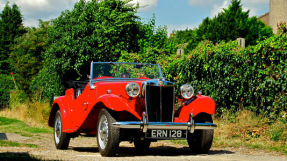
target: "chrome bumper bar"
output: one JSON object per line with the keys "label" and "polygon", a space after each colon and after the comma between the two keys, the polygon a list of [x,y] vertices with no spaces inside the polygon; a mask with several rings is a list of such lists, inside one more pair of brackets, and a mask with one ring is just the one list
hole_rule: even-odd
{"label": "chrome bumper bar", "polygon": [[194,123],[193,116],[191,113],[190,119],[191,121],[186,123],[182,123],[166,122],[148,122],[147,124],[145,115],[143,116],[143,120],[141,121],[129,121],[113,122],[111,126],[125,129],[142,129],[144,133],[149,129],[168,130],[188,130],[191,134],[192,132],[193,134],[194,130],[199,129],[203,130],[206,129],[214,129],[218,126],[216,124],[210,123]]}

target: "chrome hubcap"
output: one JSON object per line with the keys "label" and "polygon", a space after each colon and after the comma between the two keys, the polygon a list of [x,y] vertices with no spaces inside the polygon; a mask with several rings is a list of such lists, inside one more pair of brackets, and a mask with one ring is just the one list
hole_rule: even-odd
{"label": "chrome hubcap", "polygon": [[55,141],[57,144],[60,142],[61,132],[61,119],[59,115],[56,120],[54,129]]}
{"label": "chrome hubcap", "polygon": [[98,128],[99,130],[98,129],[98,134],[99,146],[102,148],[100,149],[104,149],[106,147],[108,140],[108,121],[106,117],[107,116],[102,115],[104,116],[101,116],[98,126],[99,126]]}

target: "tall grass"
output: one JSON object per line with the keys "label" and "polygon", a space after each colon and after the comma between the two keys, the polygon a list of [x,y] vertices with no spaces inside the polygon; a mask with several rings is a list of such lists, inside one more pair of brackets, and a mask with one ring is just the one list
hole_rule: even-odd
{"label": "tall grass", "polygon": [[34,98],[29,98],[25,96],[23,96],[23,92],[19,91],[18,91],[11,93],[10,103],[9,108],[6,108],[0,111],[0,116],[14,118],[23,121],[30,126],[37,127],[48,127],[48,121],[49,113],[51,108],[48,102],[48,101],[43,100],[39,99],[41,98],[40,94],[41,92],[34,94]]}
{"label": "tall grass", "polygon": [[220,117],[217,118],[213,121],[219,126],[215,131],[215,137],[213,145],[219,147],[232,147],[247,146],[247,147],[278,151],[283,152],[287,154],[287,125],[286,112],[282,112],[276,120],[268,117],[264,115],[255,115],[254,113],[247,110],[242,110],[234,114],[231,114],[227,112],[223,113]]}
{"label": "tall grass", "polygon": [[[241,110],[236,113],[231,113],[228,111],[224,111],[221,116],[214,117],[214,123],[219,126],[214,130],[214,134],[213,147],[245,147],[261,149],[281,152],[287,154],[287,113],[285,112],[281,113],[278,119],[275,120],[270,118],[265,115],[256,115],[252,112],[247,110]],[[187,145],[187,140],[173,140],[172,142],[179,144],[183,144]]]}

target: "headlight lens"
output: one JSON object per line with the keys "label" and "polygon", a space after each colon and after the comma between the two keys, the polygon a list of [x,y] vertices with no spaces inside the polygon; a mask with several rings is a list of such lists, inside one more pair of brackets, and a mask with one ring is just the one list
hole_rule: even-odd
{"label": "headlight lens", "polygon": [[139,85],[137,83],[133,82],[132,82],[128,84],[127,85],[125,89],[127,93],[130,97],[137,97],[139,95],[140,89]]}
{"label": "headlight lens", "polygon": [[193,95],[194,94],[194,90],[192,86],[187,84],[186,84],[182,86],[181,85],[180,92],[182,97],[186,99],[190,99]]}

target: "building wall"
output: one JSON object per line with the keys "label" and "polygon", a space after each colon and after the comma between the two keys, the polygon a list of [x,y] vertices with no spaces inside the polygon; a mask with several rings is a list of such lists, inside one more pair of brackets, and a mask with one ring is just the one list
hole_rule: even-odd
{"label": "building wall", "polygon": [[258,19],[260,19],[267,25],[269,25],[269,19],[270,15],[269,12],[266,13],[258,17]]}
{"label": "building wall", "polygon": [[270,5],[269,14],[269,24],[273,29],[273,33],[277,33],[277,25],[280,21],[282,22],[286,22],[287,24],[287,0],[270,0],[269,5]]}

